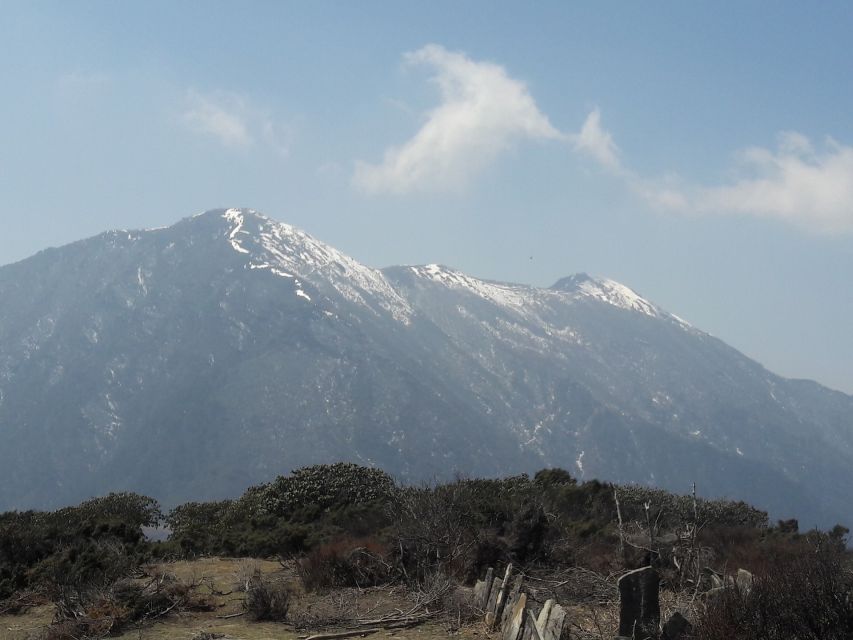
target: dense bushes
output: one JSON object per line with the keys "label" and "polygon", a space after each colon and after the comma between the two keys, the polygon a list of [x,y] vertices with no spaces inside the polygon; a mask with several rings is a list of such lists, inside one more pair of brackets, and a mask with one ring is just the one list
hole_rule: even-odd
{"label": "dense bushes", "polygon": [[696,626],[696,640],[786,640],[793,638],[800,640],[841,640],[853,637],[853,578],[844,549],[828,536],[812,533],[802,538],[790,541],[784,548],[784,554],[768,564],[763,572],[755,575],[751,588],[736,585],[715,593],[699,616]]}
{"label": "dense bushes", "polygon": [[158,505],[153,499],[129,493],[119,493],[87,501],[76,507],[70,507],[51,512],[11,512],[0,514],[0,601],[20,589],[35,588],[55,592],[61,587],[108,583],[132,570],[147,556],[148,547],[143,534],[143,527],[155,526],[161,517]]}
{"label": "dense bushes", "polygon": [[651,517],[662,527],[680,527],[694,519],[720,527],[767,528],[767,514],[737,502],[698,500],[644,487],[614,485],[593,481],[580,484],[563,469],[544,469],[531,478],[526,474],[498,479],[461,479],[443,484],[419,486],[396,486],[388,475],[379,470],[344,463],[308,467],[250,489],[238,499],[207,503],[190,503],[177,507],[166,517],[173,552],[186,556],[209,554],[258,557],[304,555],[322,547],[331,549],[342,540],[370,538],[393,549],[388,560],[399,573],[415,581],[438,570],[470,582],[487,566],[509,561],[525,564],[547,561],[616,570],[621,560],[614,552],[618,538],[615,525],[617,518],[614,493],[618,494],[624,521],[646,522],[645,505],[651,505]]}
{"label": "dense bushes", "polygon": [[359,536],[370,535],[382,530],[388,523],[386,506],[393,499],[395,488],[390,476],[379,470],[340,463],[333,465],[318,465],[294,471],[290,476],[283,476],[268,484],[252,487],[239,499],[205,503],[188,503],[175,508],[166,516],[166,524],[171,529],[170,542],[176,552],[186,556],[209,554],[264,557],[287,556],[303,552],[343,535]]}
{"label": "dense bushes", "polygon": [[623,516],[627,519],[645,520],[644,507],[646,503],[650,504],[653,510],[651,517],[663,526],[675,527],[694,521],[712,523],[718,526],[765,528],[769,525],[767,513],[740,501],[715,500],[697,499],[695,516],[692,496],[675,494],[659,489],[634,485],[624,485],[617,488]]}
{"label": "dense bushes", "polygon": [[301,510],[324,511],[346,505],[366,504],[377,501],[387,501],[395,491],[393,480],[384,471],[348,463],[338,463],[331,465],[317,465],[294,470],[290,476],[280,476],[270,484],[250,489],[243,500],[251,504],[250,509],[257,514],[272,514],[282,516],[298,514]]}
{"label": "dense bushes", "polygon": [[[156,501],[136,494],[114,494],[50,513],[30,512],[0,514],[0,600],[25,587],[112,581],[128,573],[150,554],[192,557],[197,555],[314,557],[312,561],[331,563],[336,555],[322,556],[354,540],[370,540],[388,550],[381,557],[399,573],[415,581],[438,570],[471,582],[487,566],[509,561],[526,565],[543,561],[585,565],[601,569],[619,562],[613,551],[617,540],[614,491],[618,492],[623,519],[643,521],[645,504],[652,504],[653,516],[661,526],[679,526],[694,519],[692,498],[647,488],[619,486],[593,481],[580,484],[563,469],[545,469],[531,478],[525,475],[496,479],[463,479],[431,486],[397,486],[383,471],[343,463],[308,467],[250,489],[238,499],[179,505],[163,519]],[[753,543],[759,531],[768,531],[766,514],[743,503],[698,500],[698,518],[723,541],[743,530]],[[163,521],[171,531],[168,543],[153,545],[144,540],[143,529]],[[737,542],[728,551],[739,554]]]}

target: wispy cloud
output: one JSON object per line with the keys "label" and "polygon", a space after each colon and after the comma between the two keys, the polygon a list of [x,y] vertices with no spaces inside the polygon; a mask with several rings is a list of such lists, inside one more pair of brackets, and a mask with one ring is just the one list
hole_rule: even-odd
{"label": "wispy cloud", "polygon": [[556,140],[566,143],[578,153],[588,157],[618,179],[653,209],[684,214],[723,215],[749,215],[780,219],[820,232],[853,231],[853,147],[829,139],[819,148],[804,135],[792,131],[779,134],[776,149],[754,147],[739,152],[729,182],[715,185],[691,184],[672,174],[661,177],[649,177],[631,167],[610,131],[604,127],[600,109],[591,110],[578,132],[563,132],[554,127],[536,103],[524,83],[510,76],[501,65],[477,60],[434,44],[404,55],[407,64],[427,67],[440,91],[440,104],[425,114],[423,123],[410,140],[386,150],[380,163],[358,162],[352,178],[353,185],[368,193],[405,193],[430,190],[446,190],[464,187],[479,172],[513,144],[522,140]]}
{"label": "wispy cloud", "polygon": [[754,147],[741,152],[737,177],[730,184],[698,188],[692,196],[692,207],[701,212],[710,213],[716,212],[750,214],[785,219],[821,232],[853,231],[853,147],[843,145],[829,138],[819,151],[806,136],[794,132],[780,133],[776,150]]}
{"label": "wispy cloud", "polygon": [[400,146],[387,149],[379,164],[358,163],[353,176],[353,184],[365,192],[405,193],[414,191],[455,189],[462,186],[516,141],[524,139],[544,139],[559,140],[565,138],[539,109],[524,83],[511,77],[502,66],[492,63],[473,60],[462,53],[449,51],[434,43],[404,56],[408,64],[425,66],[433,72],[432,80],[439,86],[441,103],[426,114],[424,123],[411,139]]}
{"label": "wispy cloud", "polygon": [[246,149],[263,143],[282,155],[287,155],[289,134],[287,128],[277,123],[270,113],[251,104],[247,98],[234,93],[218,92],[207,94],[192,90],[187,93],[186,107],[181,116],[182,121],[192,132],[212,137],[224,146],[234,149]]}
{"label": "wispy cloud", "polygon": [[686,184],[675,176],[658,179],[643,176],[625,166],[611,133],[602,127],[600,112],[596,109],[588,117],[579,134],[573,137],[575,148],[589,155],[605,169],[624,180],[631,189],[656,209],[680,213],[715,215],[749,215],[781,219],[818,232],[853,231],[853,148],[828,138],[820,151],[806,136],[796,132],[779,133],[776,150],[754,147],[736,153],[739,161],[732,171],[733,178],[727,184],[713,185]]}
{"label": "wispy cloud", "polygon": [[600,111],[596,108],[587,117],[579,133],[571,136],[575,149],[591,156],[601,165],[613,171],[621,171],[620,152],[613,139],[612,135],[602,127]]}
{"label": "wispy cloud", "polygon": [[249,147],[254,141],[250,134],[248,124],[243,114],[245,107],[241,99],[231,96],[225,99],[221,96],[217,99],[205,96],[195,92],[191,92],[189,98],[191,105],[183,114],[183,120],[192,131],[214,137],[225,146],[234,147]]}

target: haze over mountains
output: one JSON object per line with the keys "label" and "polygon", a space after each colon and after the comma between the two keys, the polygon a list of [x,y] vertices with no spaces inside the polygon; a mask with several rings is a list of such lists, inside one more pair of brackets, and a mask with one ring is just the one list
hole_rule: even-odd
{"label": "haze over mountains", "polygon": [[853,477],[853,398],[811,382],[780,378],[728,346],[613,281],[577,274],[546,288],[484,281],[439,265],[369,268],[299,230],[247,209],[213,210],[163,229],[109,232],[0,268],[0,509],[56,506],[113,490],[135,490],[172,503],[237,495],[249,486],[306,464],[344,460],[379,466],[407,480],[530,472],[546,466],[562,466],[580,478],[641,482],[686,493],[695,480],[702,495],[738,498],[807,524],[853,523],[848,493]]}

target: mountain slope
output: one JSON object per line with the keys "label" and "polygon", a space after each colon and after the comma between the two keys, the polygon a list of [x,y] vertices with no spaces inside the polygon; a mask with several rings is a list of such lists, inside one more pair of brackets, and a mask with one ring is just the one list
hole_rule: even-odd
{"label": "mountain slope", "polygon": [[853,520],[844,489],[853,475],[853,399],[810,382],[784,380],[618,283],[581,274],[563,279],[548,289],[484,281],[438,265],[371,269],[296,229],[247,209],[211,211],[160,230],[106,233],[0,269],[0,508],[56,505],[117,488],[148,492],[168,502],[226,496],[297,466],[343,459],[380,466],[409,479],[532,471],[546,465],[564,466],[578,476],[650,483],[685,492],[695,480],[703,494],[745,498],[777,513],[824,525]]}

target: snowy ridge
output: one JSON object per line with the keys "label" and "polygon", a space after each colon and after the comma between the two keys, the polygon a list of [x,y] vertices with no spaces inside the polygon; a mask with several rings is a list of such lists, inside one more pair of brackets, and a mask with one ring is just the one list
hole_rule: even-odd
{"label": "snowy ridge", "polygon": [[[558,358],[563,356],[554,354],[555,341],[574,345],[581,344],[582,339],[574,326],[567,325],[555,317],[554,310],[567,303],[567,297],[562,292],[524,285],[481,280],[441,265],[429,264],[421,266],[406,266],[405,270],[415,275],[418,280],[436,284],[442,288],[461,292],[475,297],[499,308],[508,315],[498,315],[488,312],[484,314],[473,311],[463,303],[455,307],[458,317],[474,324],[493,340],[516,348],[551,354]],[[432,320],[447,328],[452,333],[453,329],[447,327],[445,317],[431,316]],[[492,362],[487,357],[480,362],[487,369],[491,369]]]}
{"label": "snowy ridge", "polygon": [[431,280],[442,284],[450,288],[467,290],[478,296],[501,306],[511,308],[521,312],[527,311],[532,303],[531,288],[526,286],[492,282],[481,280],[435,263],[423,266],[409,266],[410,270],[419,277]]}
{"label": "snowy ridge", "polygon": [[580,273],[560,280],[550,289],[569,294],[575,299],[593,299],[620,308],[656,318],[670,319],[685,328],[693,328],[689,323],[675,315],[665,311],[656,305],[644,298],[628,287],[618,282],[608,278],[592,277],[584,273]]}
{"label": "snowy ridge", "polygon": [[[413,315],[412,307],[391,285],[380,270],[368,267],[293,226],[275,221],[253,210],[232,208],[225,211],[222,217],[231,224],[226,238],[236,252],[249,256],[248,269],[266,269],[278,276],[295,279],[297,294],[307,301],[312,299],[302,288],[301,278],[320,289],[329,284],[347,300],[367,307],[380,314],[387,313],[404,324],[409,324]],[[594,278],[582,273],[564,278],[550,288],[545,289],[524,285],[482,280],[438,264],[407,267],[416,277],[434,282],[451,289],[463,290],[528,319],[542,321],[539,315],[554,299],[568,301],[590,299],[622,309],[652,317],[672,320],[686,329],[692,329],[691,325],[680,318],[661,309],[626,286],[609,278]]]}
{"label": "snowy ridge", "polygon": [[606,278],[590,279],[583,282],[579,285],[579,294],[585,296],[595,298],[611,305],[645,314],[654,317],[659,317],[663,315],[657,307],[626,286]]}
{"label": "snowy ridge", "polygon": [[277,276],[294,279],[297,288],[296,295],[310,302],[312,298],[303,290],[300,278],[321,290],[329,282],[335,291],[350,301],[370,308],[376,313],[388,313],[396,320],[406,324],[410,323],[413,312],[410,306],[391,286],[379,270],[370,268],[293,226],[275,221],[251,209],[229,209],[221,216],[231,224],[228,240],[235,251],[251,256],[246,268],[268,270]]}
{"label": "snowy ridge", "polygon": [[556,330],[540,317],[540,313],[555,299],[568,302],[591,299],[613,306],[652,317],[672,320],[686,329],[692,328],[690,324],[680,318],[661,309],[623,284],[607,278],[594,278],[584,274],[578,274],[564,278],[552,287],[547,289],[523,285],[481,280],[441,265],[430,264],[423,266],[412,266],[406,267],[418,277],[432,281],[453,289],[466,290],[474,295],[521,315],[527,320],[538,320],[550,331]]}

